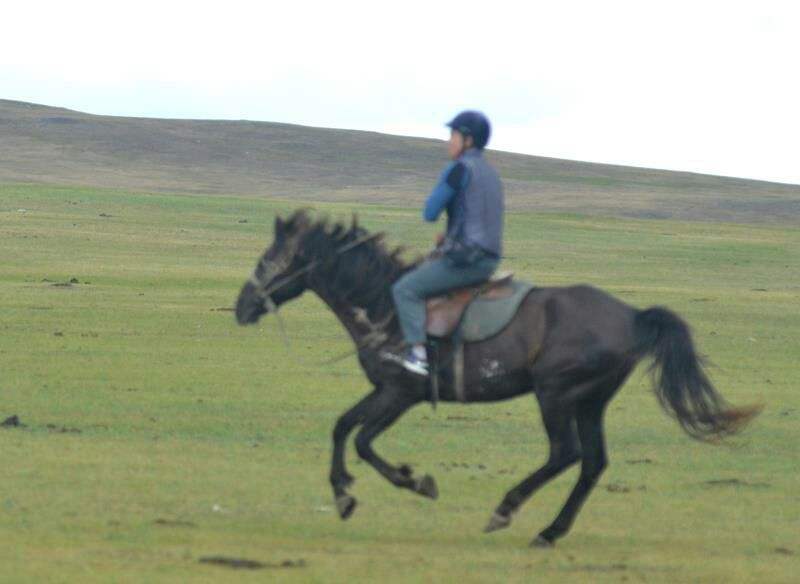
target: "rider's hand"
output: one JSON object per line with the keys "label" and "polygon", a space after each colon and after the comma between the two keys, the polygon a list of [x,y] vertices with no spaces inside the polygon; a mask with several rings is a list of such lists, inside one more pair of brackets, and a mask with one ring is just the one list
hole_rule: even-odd
{"label": "rider's hand", "polygon": [[435,243],[437,247],[441,246],[443,244],[445,236],[444,233],[438,233],[435,237]]}

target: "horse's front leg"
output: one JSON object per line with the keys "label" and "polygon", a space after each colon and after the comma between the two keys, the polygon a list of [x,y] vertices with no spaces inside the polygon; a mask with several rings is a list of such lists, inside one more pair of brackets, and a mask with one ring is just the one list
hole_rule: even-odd
{"label": "horse's front leg", "polygon": [[379,393],[374,402],[369,405],[367,416],[355,440],[356,450],[360,457],[367,462],[395,486],[408,489],[414,492],[433,499],[438,498],[438,491],[434,479],[428,475],[418,479],[414,477],[411,468],[407,466],[395,467],[380,457],[372,448],[372,442],[412,406],[420,401],[402,388],[387,388]]}
{"label": "horse's front leg", "polygon": [[330,480],[339,514],[343,520],[348,518],[352,514],[357,501],[347,493],[346,489],[355,479],[347,472],[345,462],[345,448],[347,438],[352,430],[363,421],[371,403],[375,401],[379,389],[375,389],[352,407],[337,420],[333,432],[333,449]]}

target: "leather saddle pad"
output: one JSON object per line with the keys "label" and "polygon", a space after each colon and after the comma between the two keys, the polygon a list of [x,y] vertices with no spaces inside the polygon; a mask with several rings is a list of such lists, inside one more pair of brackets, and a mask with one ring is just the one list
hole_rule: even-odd
{"label": "leather saddle pad", "polygon": [[459,329],[462,340],[472,342],[488,338],[500,332],[513,317],[522,301],[533,286],[527,282],[513,280],[513,274],[500,274],[489,281],[474,286],[456,289],[445,295],[427,299],[427,314],[426,329],[429,336],[442,338],[451,336]]}

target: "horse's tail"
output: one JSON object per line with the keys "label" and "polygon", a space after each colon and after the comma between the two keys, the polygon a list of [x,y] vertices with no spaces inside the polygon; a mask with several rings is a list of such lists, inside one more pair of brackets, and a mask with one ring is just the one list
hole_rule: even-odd
{"label": "horse's tail", "polygon": [[676,314],[662,307],[653,307],[636,313],[634,327],[636,340],[641,355],[651,355],[654,360],[650,368],[656,394],[664,410],[675,418],[689,435],[698,440],[710,440],[734,433],[741,429],[760,412],[761,406],[732,407],[719,395],[705,373],[703,359],[696,354],[688,325]]}

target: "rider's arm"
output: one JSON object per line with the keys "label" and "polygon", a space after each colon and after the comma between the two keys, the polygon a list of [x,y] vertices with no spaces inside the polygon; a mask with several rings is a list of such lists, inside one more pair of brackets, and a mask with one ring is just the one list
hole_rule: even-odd
{"label": "rider's arm", "polygon": [[424,207],[423,216],[426,221],[432,222],[437,220],[442,211],[453,197],[462,189],[464,188],[467,177],[466,169],[463,163],[459,162],[452,162],[444,171],[440,179],[429,196]]}

